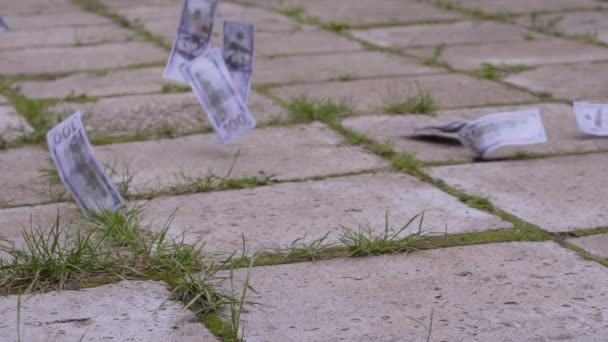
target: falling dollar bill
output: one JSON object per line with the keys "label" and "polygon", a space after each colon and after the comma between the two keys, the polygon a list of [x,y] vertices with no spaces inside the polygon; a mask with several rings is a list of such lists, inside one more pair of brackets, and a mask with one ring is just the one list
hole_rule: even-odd
{"label": "falling dollar bill", "polygon": [[5,21],[3,17],[0,17],[0,32],[5,32],[9,31],[9,28]]}
{"label": "falling dollar bill", "polygon": [[253,67],[255,42],[255,26],[251,24],[237,21],[224,21],[223,32],[223,57],[234,84],[239,91],[243,102],[247,105],[251,87]]}
{"label": "falling dollar bill", "polygon": [[492,114],[478,119],[469,123],[460,130],[458,135],[463,145],[472,150],[474,153],[483,158],[489,153],[503,146],[520,145],[543,143],[547,141],[546,135],[539,110],[537,109],[530,109],[516,112],[509,112]]}
{"label": "falling dollar bill", "polygon": [[577,124],[580,130],[584,133],[597,136],[608,136],[608,104],[593,103],[580,101],[581,102],[574,102],[574,108]]}
{"label": "falling dollar bill", "polygon": [[113,185],[95,157],[83,125],[81,112],[77,112],[49,131],[47,135],[47,142],[54,162],[63,183],[70,192],[84,213],[97,212],[103,209],[114,211],[124,204],[124,200]]}
{"label": "falling dollar bill", "polygon": [[213,127],[223,143],[227,143],[243,133],[255,128],[256,121],[242,100],[240,95],[232,82],[231,78],[221,54],[219,50],[214,48],[208,54],[201,56],[182,67],[182,72],[185,78],[192,88],[203,108],[206,112]]}
{"label": "falling dollar bill", "polygon": [[182,0],[182,9],[179,27],[167,65],[164,72],[164,78],[185,83],[185,81],[180,71],[181,66],[206,53],[209,49],[219,0]]}

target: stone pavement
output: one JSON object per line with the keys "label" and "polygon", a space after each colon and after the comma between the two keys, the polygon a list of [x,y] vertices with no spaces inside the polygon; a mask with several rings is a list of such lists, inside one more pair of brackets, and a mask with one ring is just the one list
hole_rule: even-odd
{"label": "stone pavement", "polygon": [[[206,293],[188,274],[127,273],[122,279],[97,269],[70,281],[64,290],[23,294],[11,286],[10,255],[0,248],[0,336],[7,341],[236,341],[223,327],[242,333],[246,341],[605,341],[608,333],[608,205],[603,202],[608,186],[608,140],[585,136],[577,130],[571,100],[608,101],[608,2],[601,0],[375,0],[221,0],[214,41],[219,45],[223,19],[240,19],[257,24],[254,84],[249,106],[260,127],[226,146],[219,144],[193,94],[183,86],[162,80],[162,73],[179,19],[180,0],[0,0],[0,12],[12,31],[0,34],[0,240],[25,248],[23,233],[37,227],[49,231],[58,220],[67,233],[90,226],[60,184],[43,141],[46,131],[65,116],[81,110],[97,156],[138,215],[138,224],[151,234],[167,231],[167,236],[191,244],[201,243],[210,261],[231,261],[212,274],[212,293],[231,296],[250,285],[243,311],[228,303],[207,309],[187,294]],[[549,143],[503,149],[498,160],[480,162],[452,136],[424,139],[412,136],[414,128],[530,107],[540,108]],[[411,98],[430,101],[426,108],[394,109]],[[236,327],[229,314],[240,313]]]}

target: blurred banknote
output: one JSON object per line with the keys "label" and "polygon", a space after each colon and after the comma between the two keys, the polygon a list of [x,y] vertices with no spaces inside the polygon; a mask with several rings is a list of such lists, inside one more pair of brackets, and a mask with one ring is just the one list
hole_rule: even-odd
{"label": "blurred banknote", "polygon": [[185,83],[185,81],[180,71],[180,67],[185,64],[204,54],[209,50],[218,3],[219,0],[183,0],[182,5],[182,10],[179,27],[167,65],[164,72],[164,78]]}
{"label": "blurred banknote", "polygon": [[0,32],[5,32],[9,31],[9,28],[5,21],[3,17],[0,17]]}
{"label": "blurred banknote", "polygon": [[201,56],[181,68],[184,77],[192,88],[203,108],[206,112],[212,125],[222,142],[226,143],[255,127],[256,121],[241,98],[240,94],[233,84],[225,63],[219,50],[214,48],[208,54]]}
{"label": "blurred banknote", "polygon": [[72,195],[84,213],[88,215],[89,212],[99,212],[102,208],[114,211],[124,204],[123,199],[112,183],[95,157],[83,125],[81,113],[77,112],[49,131],[47,135],[47,142],[54,162],[61,180]]}
{"label": "blurred banknote", "polygon": [[467,125],[467,123],[462,121],[454,121],[444,125],[427,126],[415,128],[414,133],[416,135],[430,135],[441,134],[458,133],[461,129]]}
{"label": "blurred banknote", "polygon": [[547,140],[539,109],[531,109],[516,112],[509,112],[492,114],[473,121],[469,123],[460,130],[458,135],[463,145],[470,149],[482,159],[489,153],[503,146],[521,145],[545,143]]}
{"label": "blurred banknote", "polygon": [[237,21],[224,21],[223,32],[223,57],[234,84],[239,92],[244,103],[247,104],[250,92],[253,68],[255,32],[255,26],[251,24]]}
{"label": "blurred banknote", "polygon": [[593,103],[580,101],[581,102],[574,102],[574,109],[578,126],[582,132],[590,135],[603,136],[608,136],[608,104]]}

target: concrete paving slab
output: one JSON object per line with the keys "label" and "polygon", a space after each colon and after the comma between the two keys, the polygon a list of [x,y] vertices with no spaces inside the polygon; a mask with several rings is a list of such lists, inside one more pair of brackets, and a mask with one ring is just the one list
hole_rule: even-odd
{"label": "concrete paving slab", "polygon": [[22,31],[18,30],[3,33],[3,38],[0,42],[0,49],[5,49],[32,48],[54,46],[70,46],[75,47],[79,46],[112,42],[123,42],[137,40],[136,34],[131,31],[110,24],[104,25],[72,27],[47,28],[43,30],[26,30]]}
{"label": "concrete paving slab", "polygon": [[595,138],[585,135],[578,130],[572,106],[561,104],[540,104],[532,105],[491,107],[469,109],[440,111],[433,117],[422,115],[385,115],[363,116],[344,119],[343,124],[348,127],[362,133],[379,142],[390,142],[397,151],[414,153],[417,159],[425,162],[472,161],[474,157],[473,153],[460,144],[456,134],[445,134],[432,139],[417,139],[413,137],[414,129],[430,125],[441,125],[454,121],[470,121],[489,114],[521,110],[529,108],[539,108],[548,138],[548,143],[503,148],[494,153],[494,158],[503,158],[513,156],[520,152],[549,154],[581,152],[608,151],[608,140]]}
{"label": "concrete paving slab", "polygon": [[148,5],[149,6],[161,6],[171,4],[176,5],[180,4],[179,0],[131,0],[127,1],[119,0],[100,0],[104,5],[110,8],[117,9],[133,7],[140,7]]}
{"label": "concrete paving slab", "polygon": [[17,32],[52,28],[79,27],[93,25],[107,25],[112,24],[112,21],[104,17],[94,14],[82,11],[78,11],[65,12],[49,13],[45,11],[38,14],[14,15],[8,15],[4,18],[12,31],[19,31]]}
{"label": "concrete paving slab", "polygon": [[49,201],[51,197],[50,194],[64,193],[63,186],[52,186],[40,170],[47,169],[53,167],[50,155],[47,150],[40,148],[26,147],[0,151],[0,207],[43,203]]}
{"label": "concrete paving slab", "polygon": [[604,259],[608,259],[608,234],[599,234],[597,235],[593,235],[577,238],[570,238],[566,241],[577,246],[585,250],[591,254]]}
{"label": "concrete paving slab", "polygon": [[608,43],[608,24],[605,19],[605,13],[600,11],[593,11],[591,12],[571,12],[555,14],[550,14],[533,17],[529,16],[518,17],[515,21],[519,24],[531,27],[541,28],[547,30],[574,36],[583,36],[594,37],[599,40]]}
{"label": "concrete paving slab", "polygon": [[79,9],[71,0],[50,0],[46,1],[30,0],[21,0],[17,1],[7,0],[0,0],[0,6],[3,10],[3,15],[16,14],[36,14],[54,12],[73,12]]}
{"label": "concrete paving slab", "polygon": [[[67,116],[77,111],[81,111],[85,116],[85,122],[90,136],[109,136],[132,135],[138,132],[153,130],[170,126],[178,132],[190,132],[210,128],[207,115],[192,93],[179,93],[175,94],[152,94],[106,98],[102,98],[96,102],[80,103],[64,102],[51,108],[51,111],[62,117]],[[266,98],[256,93],[252,93],[249,102],[249,108],[260,126],[274,119],[285,119],[288,115],[283,109]]]}
{"label": "concrete paving slab", "polygon": [[[602,265],[586,260],[553,242],[536,243],[518,242],[442,249],[376,257],[345,259],[250,269],[250,284],[257,291],[249,293],[250,300],[264,305],[253,306],[242,315],[247,341],[422,341],[427,339],[431,320],[431,341],[547,341],[568,340],[603,341],[606,328],[604,319],[607,309],[606,283],[608,272]],[[238,273],[243,279],[247,270]]]}
{"label": "concrete paving slab", "polygon": [[[366,113],[381,111],[387,104],[404,101],[418,94],[418,88],[429,93],[439,108],[459,107],[530,101],[536,99],[527,93],[492,82],[457,74],[442,74],[440,75],[426,75],[351,81],[308,84],[301,84],[274,88],[270,89],[273,94],[285,100],[296,97],[304,96],[314,99],[329,99],[337,102],[345,100],[357,111]],[[455,92],[454,88],[460,90]]]}
{"label": "concrete paving slab", "polygon": [[473,43],[488,43],[504,41],[523,41],[527,30],[517,26],[488,21],[460,21],[462,22],[419,25],[398,26],[356,30],[349,31],[356,37],[381,46],[386,47],[402,48],[414,46],[435,46],[442,43],[450,44]]}
{"label": "concrete paving slab", "polygon": [[163,62],[167,57],[166,51],[149,43],[137,42],[119,43],[98,45],[82,47],[54,47],[8,51],[0,52],[0,58],[5,62],[0,65],[0,74],[12,75],[25,74],[54,73],[122,67],[146,63]]}
{"label": "concrete paving slab", "polygon": [[[204,242],[207,251],[230,253],[242,250],[242,235],[246,240],[246,246],[250,255],[259,250],[286,247],[299,238],[303,242],[311,242],[329,233],[326,243],[338,243],[342,225],[356,231],[362,227],[368,227],[377,235],[382,234],[385,228],[387,215],[390,228],[398,230],[414,216],[424,211],[423,232],[429,235],[440,235],[446,233],[460,233],[512,227],[510,223],[480,211],[472,209],[445,193],[408,175],[387,173],[380,173],[334,178],[324,180],[282,184],[245,190],[210,193],[187,196],[156,198],[145,205],[144,221],[151,223],[153,227],[160,229],[171,215],[177,209],[169,231],[177,235],[183,233],[187,240]],[[418,220],[403,235],[415,233],[418,228]]]}
{"label": "concrete paving slab", "polygon": [[385,53],[370,51],[363,51],[344,54],[329,54],[268,58],[261,58],[255,61],[254,70],[254,82],[258,84],[283,83],[327,81],[342,78],[346,79],[366,77],[385,76],[431,73],[437,73],[443,70],[424,66],[412,59]]}
{"label": "concrete paving slab", "polygon": [[21,92],[28,97],[41,99],[58,98],[62,99],[71,96],[86,95],[92,97],[98,97],[131,94],[139,94],[157,92],[161,92],[163,84],[168,84],[170,83],[162,78],[164,67],[151,67],[138,69],[104,73],[78,73],[52,80],[26,81],[17,83]]}
{"label": "concrete paving slab", "polygon": [[[488,43],[483,45],[449,46],[445,48],[441,56],[441,60],[445,61],[453,67],[459,69],[480,69],[484,63],[495,64],[520,65],[543,65],[582,62],[601,61],[608,60],[608,49],[602,47],[560,39],[544,39],[518,42]],[[406,52],[421,57],[433,56],[434,49],[413,49]]]}
{"label": "concrete paving slab", "polygon": [[26,134],[34,132],[32,128],[25,118],[19,115],[13,107],[9,106],[0,106],[0,140],[9,141],[13,141]]}
{"label": "concrete paving slab", "polygon": [[499,208],[552,232],[560,232],[606,226],[608,220],[606,216],[608,205],[603,201],[599,200],[608,189],[607,185],[603,182],[607,168],[608,154],[591,154],[589,155],[507,162],[478,163],[467,165],[437,167],[426,169],[429,174],[464,192],[488,198]]}
{"label": "concrete paving slab", "polygon": [[95,149],[97,157],[105,163],[119,167],[126,166],[134,176],[132,186],[135,192],[145,191],[151,188],[165,188],[170,185],[183,183],[183,177],[202,177],[211,172],[219,176],[225,176],[232,166],[237,155],[237,160],[232,171],[232,177],[257,177],[262,170],[266,175],[276,175],[277,180],[291,180],[331,174],[350,173],[383,168],[387,166],[386,162],[363,150],[346,144],[341,136],[319,123],[313,123],[308,125],[257,129],[231,144],[222,146],[215,134],[196,135],[167,140],[150,141],[100,146]]}
{"label": "concrete paving slab", "polygon": [[9,102],[7,98],[1,95],[0,96],[0,104],[7,104]]}
{"label": "concrete paving slab", "polygon": [[336,52],[344,52],[362,50],[362,46],[358,43],[332,33],[320,30],[305,29],[291,32],[261,32],[256,35],[256,49],[261,56],[273,56],[285,54],[300,54],[313,53]]}
{"label": "concrete paving slab", "polygon": [[608,73],[608,63],[583,63],[581,64],[561,65],[547,66],[536,69],[515,74],[503,79],[507,82],[538,92],[544,92],[552,94],[554,97],[572,100],[581,99],[593,100],[608,99],[608,77],[604,76]]}
{"label": "concrete paving slab", "polygon": [[184,309],[183,304],[169,300],[171,294],[165,283],[149,281],[122,281],[122,282],[74,291],[52,292],[21,297],[20,313],[18,313],[18,295],[0,297],[0,333],[8,340],[16,341],[18,336],[15,321],[20,314],[23,332],[21,338],[28,341],[97,341],[115,340],[120,341],[198,341],[205,342],[218,341],[202,324],[191,322],[194,317],[192,312]]}
{"label": "concrete paving slab", "polygon": [[578,0],[574,2],[570,0],[538,0],[534,1],[522,0],[511,0],[507,2],[499,0],[455,0],[452,2],[467,8],[473,9],[477,8],[485,12],[494,13],[498,12],[517,13],[528,13],[536,11],[542,11],[575,9],[581,9],[586,8],[590,9],[599,7],[603,4],[599,1],[585,0]]}

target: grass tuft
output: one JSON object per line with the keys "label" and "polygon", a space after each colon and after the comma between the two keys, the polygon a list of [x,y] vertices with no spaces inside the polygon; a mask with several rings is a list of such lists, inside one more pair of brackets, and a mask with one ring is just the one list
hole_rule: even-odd
{"label": "grass tuft", "polygon": [[496,65],[494,64],[484,63],[481,70],[474,71],[473,75],[479,78],[491,80],[499,80],[512,74],[534,69],[534,66],[524,65],[510,65],[502,64]]}
{"label": "grass tuft", "polygon": [[287,103],[287,108],[291,114],[291,121],[294,123],[308,123],[313,121],[332,122],[353,112],[352,108],[348,104],[346,99],[336,103],[328,99],[319,100],[315,99],[309,99],[302,95],[301,97],[293,98]]}
{"label": "grass tuft", "polygon": [[325,23],[321,27],[327,30],[333,31],[337,33],[339,33],[350,28],[350,25],[346,23],[339,22],[333,21],[329,21],[331,22]]}
{"label": "grass tuft", "polygon": [[398,114],[404,114],[408,113],[413,114],[431,114],[436,108],[435,100],[432,96],[429,91],[423,90],[417,83],[417,95],[402,102],[396,101],[389,102],[389,103],[381,109],[387,113]]}
{"label": "grass tuft", "polygon": [[191,91],[190,87],[185,85],[174,83],[163,83],[161,92],[164,93],[168,94],[175,93],[182,93]]}

